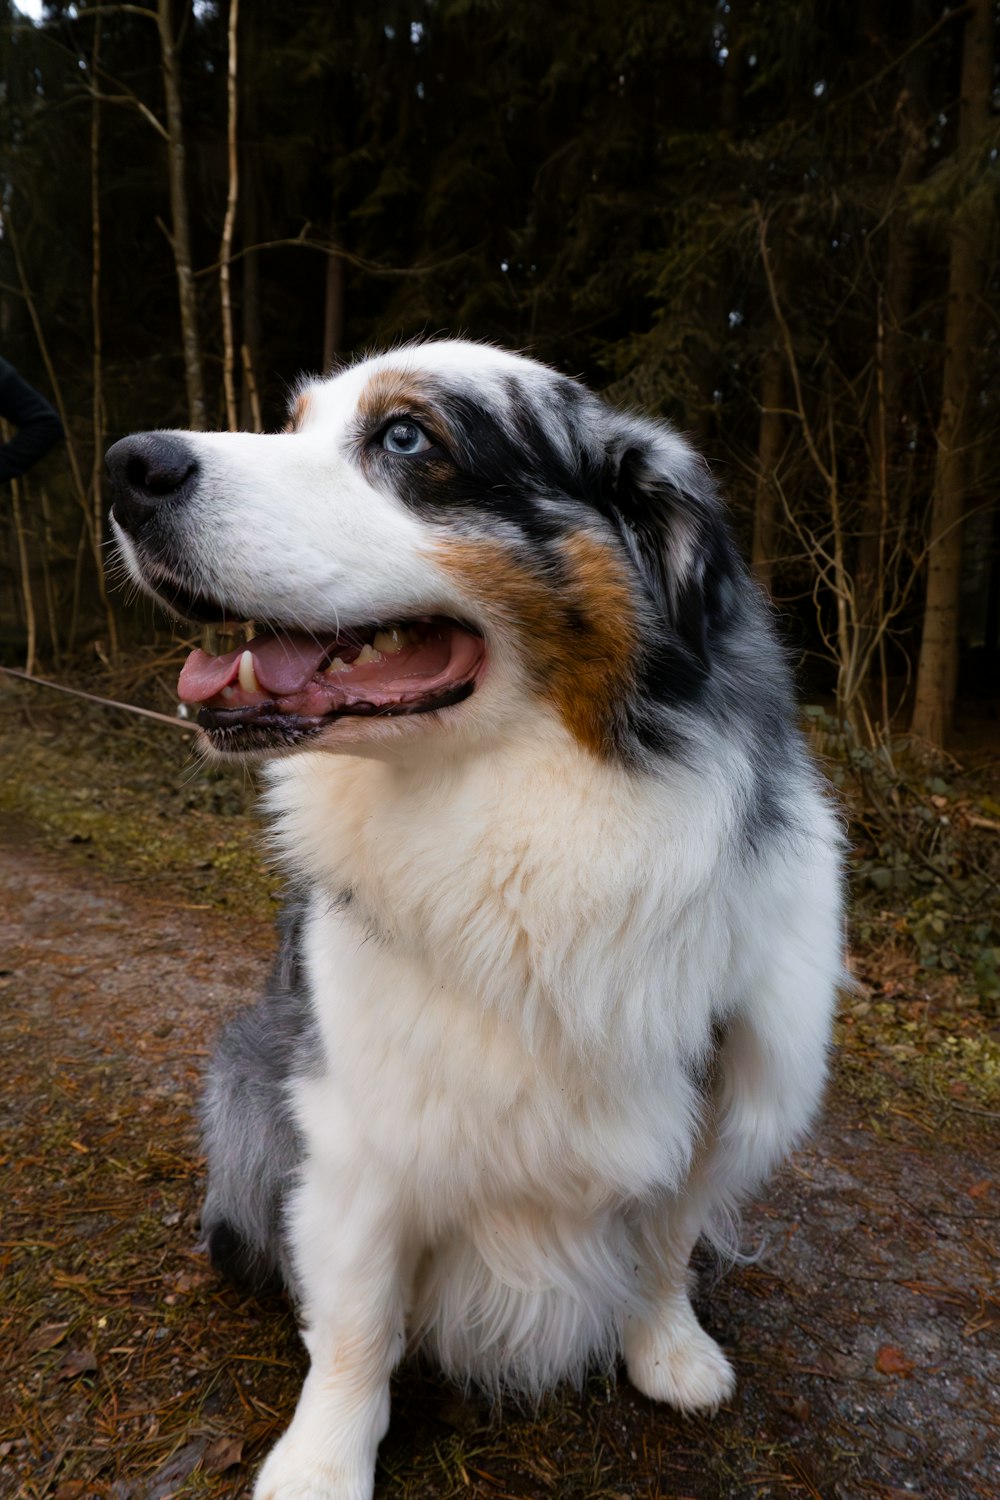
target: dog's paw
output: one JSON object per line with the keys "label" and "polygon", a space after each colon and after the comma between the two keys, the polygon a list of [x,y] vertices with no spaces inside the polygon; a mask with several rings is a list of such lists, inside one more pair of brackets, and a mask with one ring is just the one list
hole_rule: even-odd
{"label": "dog's paw", "polygon": [[346,1465],[322,1450],[322,1444],[301,1441],[292,1426],[271,1452],[259,1473],[253,1492],[253,1500],[372,1500],[374,1481],[374,1464],[363,1474],[356,1465]]}
{"label": "dog's paw", "polygon": [[690,1311],[668,1327],[632,1324],[626,1338],[626,1362],[629,1379],[638,1390],[652,1400],[662,1401],[684,1412],[715,1411],[733,1392],[736,1381],[732,1366],[720,1347],[701,1327]]}

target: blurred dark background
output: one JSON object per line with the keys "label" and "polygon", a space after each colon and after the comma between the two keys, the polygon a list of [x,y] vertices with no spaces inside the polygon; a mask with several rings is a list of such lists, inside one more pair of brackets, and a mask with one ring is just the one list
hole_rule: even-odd
{"label": "blurred dark background", "polygon": [[727,492],[747,555],[785,613],[807,689],[869,737],[905,727],[940,746],[958,720],[990,718],[1000,657],[1000,335],[997,293],[996,5],[984,0],[952,8],[925,0],[687,3],[683,0],[503,0],[281,0],[139,2],[128,6],[45,4],[32,19],[1,0],[0,353],[61,410],[68,440],[2,496],[0,661],[41,671],[125,656],[156,627],[101,582],[106,528],[101,453],[120,434],[149,426],[280,427],[291,381],[376,345],[417,334],[461,334],[527,350],[624,402],[672,419],[704,449]]}

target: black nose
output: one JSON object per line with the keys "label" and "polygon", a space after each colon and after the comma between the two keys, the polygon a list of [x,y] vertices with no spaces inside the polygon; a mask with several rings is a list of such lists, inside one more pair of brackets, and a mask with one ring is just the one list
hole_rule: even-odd
{"label": "black nose", "polygon": [[164,502],[182,500],[195,490],[199,466],[192,449],[183,438],[167,433],[152,432],[135,435],[121,440],[108,449],[105,461],[113,492],[112,515],[125,531],[136,531]]}

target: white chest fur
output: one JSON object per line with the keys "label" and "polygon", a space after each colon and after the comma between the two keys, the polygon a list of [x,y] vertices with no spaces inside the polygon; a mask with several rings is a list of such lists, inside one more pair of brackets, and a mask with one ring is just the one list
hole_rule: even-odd
{"label": "white chest fur", "polygon": [[557,735],[551,742],[507,745],[501,755],[404,768],[370,760],[301,755],[277,768],[270,798],[285,863],[313,888],[304,949],[313,1011],[323,1046],[323,1068],[296,1085],[295,1106],[308,1146],[332,1192],[349,1192],[361,1177],[382,1183],[405,1227],[411,1328],[431,1342],[445,1367],[540,1388],[619,1340],[623,1313],[638,1294],[631,1280],[635,1210],[672,1199],[687,1179],[702,1123],[697,1077],[710,1046],[713,1022],[739,1012],[749,991],[766,988],[776,935],[800,948],[809,936],[800,898],[809,840],[782,880],[753,878],[737,857],[737,775],[709,781],[674,767],[670,785],[603,767]]}

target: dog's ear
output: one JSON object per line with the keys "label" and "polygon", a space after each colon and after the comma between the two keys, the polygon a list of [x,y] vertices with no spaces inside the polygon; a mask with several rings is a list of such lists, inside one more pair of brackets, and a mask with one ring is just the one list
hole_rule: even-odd
{"label": "dog's ear", "polygon": [[706,464],[679,438],[667,431],[633,421],[608,444],[604,487],[607,510],[637,568],[656,616],[696,669],[710,670],[713,640],[736,608],[736,576],[741,566],[724,517],[722,504]]}

